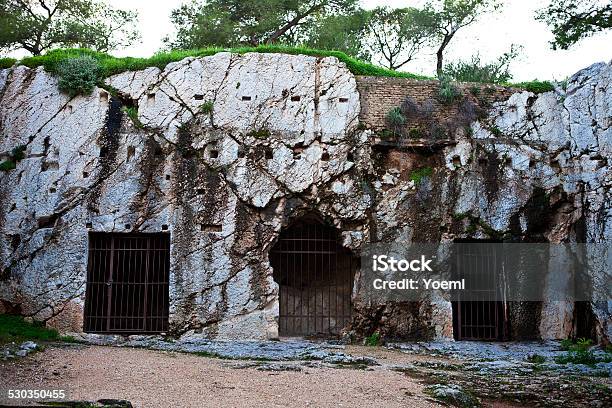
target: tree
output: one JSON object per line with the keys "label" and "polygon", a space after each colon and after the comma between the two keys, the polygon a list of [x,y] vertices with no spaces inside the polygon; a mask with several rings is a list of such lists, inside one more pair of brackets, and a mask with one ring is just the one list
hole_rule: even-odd
{"label": "tree", "polygon": [[95,0],[4,0],[0,5],[0,48],[5,50],[24,49],[35,55],[39,55],[44,51],[57,46],[79,46],[92,48],[101,51],[107,51],[120,46],[126,46],[132,43],[139,35],[133,26],[138,16],[135,12],[114,9]]}
{"label": "tree", "polygon": [[555,37],[551,43],[552,49],[567,49],[580,40],[601,31],[612,28],[612,4],[608,1],[604,2],[593,0],[553,0],[548,7],[540,10],[536,18],[547,23],[552,30]]}
{"label": "tree", "polygon": [[294,40],[307,32],[308,28],[316,19],[331,15],[351,12],[357,0],[212,0],[200,1],[195,0],[191,3],[183,5],[171,12],[171,19],[178,31],[174,39],[166,38],[165,42],[172,48],[196,48],[213,45],[226,47],[244,44],[254,46]]}
{"label": "tree", "polygon": [[436,52],[437,61],[436,70],[439,76],[442,74],[444,52],[458,31],[462,28],[470,25],[476,21],[481,14],[496,10],[501,6],[496,0],[441,0],[436,8],[430,4],[425,6],[425,10],[432,10],[435,16],[434,21],[433,28],[440,42]]}
{"label": "tree", "polygon": [[380,56],[382,64],[391,69],[398,69],[414,59],[417,54],[433,37],[435,33],[433,29],[436,16],[430,8],[420,9],[412,8],[392,9],[385,7],[380,7],[373,10],[368,22],[369,34],[369,48],[375,56]]}
{"label": "tree", "polygon": [[510,51],[505,53],[494,61],[487,63],[483,63],[479,55],[473,55],[469,61],[459,61],[447,64],[444,68],[443,75],[450,78],[455,81],[491,83],[505,83],[512,79],[512,75],[509,68],[510,64],[519,54],[522,47],[514,45],[512,45]]}
{"label": "tree", "polygon": [[[318,20],[312,24],[303,43],[308,46],[317,49],[342,51],[348,55],[364,60],[370,60],[370,55],[366,48],[365,43],[369,13],[363,10],[356,10],[355,12],[345,15],[331,15]],[[300,43],[299,37],[295,42]]]}

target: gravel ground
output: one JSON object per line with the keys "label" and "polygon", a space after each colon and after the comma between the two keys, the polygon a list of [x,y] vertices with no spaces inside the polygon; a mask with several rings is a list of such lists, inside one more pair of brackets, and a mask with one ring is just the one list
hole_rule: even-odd
{"label": "gravel ground", "polygon": [[20,361],[0,362],[0,404],[16,403],[5,399],[8,389],[67,389],[69,399],[94,401],[103,398],[124,399],[139,407],[282,407],[290,406],[337,407],[436,407],[440,406],[423,395],[423,385],[401,373],[379,367],[362,370],[350,368],[308,367],[300,366],[301,371],[262,371],[244,361],[224,360],[180,353],[139,349],[97,346],[71,345],[67,346],[51,346],[41,353],[36,353]]}

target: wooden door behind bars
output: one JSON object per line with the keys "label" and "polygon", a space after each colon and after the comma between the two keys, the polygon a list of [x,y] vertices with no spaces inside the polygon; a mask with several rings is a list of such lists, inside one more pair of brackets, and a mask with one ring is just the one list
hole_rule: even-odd
{"label": "wooden door behind bars", "polygon": [[279,302],[279,332],[281,336],[321,336],[338,335],[344,327],[350,323],[352,312],[351,296],[353,284],[355,263],[351,253],[340,245],[337,232],[332,228],[319,223],[306,221],[296,223],[282,233],[278,241],[270,253],[270,262],[274,271],[274,279],[280,285]]}
{"label": "wooden door behind bars", "polygon": [[89,245],[84,330],[91,333],[160,333],[168,330],[169,299],[169,263],[170,235],[166,233],[96,233],[89,233]]}
{"label": "wooden door behind bars", "polygon": [[472,241],[455,244],[455,278],[465,278],[468,288],[458,301],[453,302],[453,327],[456,340],[478,340],[493,341],[506,339],[507,331],[507,307],[501,292],[503,282],[499,281],[503,260],[497,243],[485,241],[485,242]]}

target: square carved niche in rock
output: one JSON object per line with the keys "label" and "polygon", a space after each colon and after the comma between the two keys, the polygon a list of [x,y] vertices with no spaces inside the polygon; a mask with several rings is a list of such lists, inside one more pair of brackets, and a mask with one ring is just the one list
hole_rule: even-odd
{"label": "square carved niche in rock", "polygon": [[99,99],[101,103],[104,103],[108,102],[109,98],[109,96],[108,92],[104,91],[100,91],[99,95]]}
{"label": "square carved niche in rock", "polygon": [[461,161],[460,156],[456,155],[452,157],[452,163],[455,168],[456,166],[456,168],[461,166]]}
{"label": "square carved niche in rock", "polygon": [[293,95],[290,100],[293,102],[299,102],[301,100],[301,96],[297,95]]}
{"label": "square carved niche in rock", "polygon": [[219,151],[217,150],[210,150],[209,152],[209,156],[211,159],[215,159],[219,157]]}
{"label": "square carved niche in rock", "polygon": [[338,98],[339,103],[348,103],[349,99],[345,97],[342,97]]}
{"label": "square carved niche in rock", "polygon": [[264,154],[264,158],[267,160],[272,160],[273,158],[273,152],[272,148],[269,148],[269,147],[265,149]]}
{"label": "square carved niche in rock", "polygon": [[133,146],[128,146],[127,149],[127,154],[126,159],[129,163],[135,155],[135,147]]}
{"label": "square carved niche in rock", "polygon": [[222,225],[218,224],[211,224],[207,223],[205,224],[201,224],[201,230],[202,232],[211,233],[215,233],[222,232]]}
{"label": "square carved niche in rock", "polygon": [[59,163],[55,161],[43,161],[41,164],[41,170],[42,172],[51,171],[55,171],[59,170]]}
{"label": "square carved niche in rock", "polygon": [[251,101],[252,99],[252,97],[250,96],[242,96],[241,99],[243,101]]}
{"label": "square carved niche in rock", "polygon": [[244,149],[240,148],[239,148],[237,153],[237,157],[240,158],[242,158],[246,157],[246,151]]}
{"label": "square carved niche in rock", "polygon": [[154,103],[155,101],[156,94],[154,93],[148,93],[147,96],[147,103]]}

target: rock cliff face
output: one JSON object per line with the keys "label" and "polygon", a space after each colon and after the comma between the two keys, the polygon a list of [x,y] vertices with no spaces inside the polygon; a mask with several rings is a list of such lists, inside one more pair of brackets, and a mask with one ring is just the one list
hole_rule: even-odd
{"label": "rock cliff face", "polygon": [[[184,59],[165,68],[123,73],[107,79],[105,89],[97,89],[90,95],[71,98],[59,92],[56,79],[41,68],[16,67],[0,71],[0,152],[7,156],[15,146],[25,145],[25,157],[14,170],[0,173],[0,298],[5,311],[17,312],[70,331],[81,331],[87,274],[88,232],[170,232],[170,332],[177,335],[194,334],[223,338],[277,338],[280,293],[267,257],[280,232],[296,218],[314,212],[340,232],[344,246],[356,252],[367,242],[403,240],[437,242],[465,238],[512,238],[542,242],[608,242],[612,237],[612,173],[609,160],[612,155],[612,66],[601,62],[572,76],[566,90],[538,95],[518,91],[507,99],[489,106],[486,114],[448,135],[452,143],[426,149],[380,146],[369,123],[360,122],[360,96],[355,77],[337,59],[259,53],[241,55],[221,53],[209,57]],[[359,301],[359,273],[355,275],[352,330],[364,335],[377,329],[390,337],[452,337],[451,303],[432,299],[410,304],[369,305]],[[533,329],[541,337],[563,338],[576,332],[574,304],[540,304]],[[599,338],[611,338],[610,303],[588,305]],[[414,177],[417,169],[427,169],[424,177]]]}

